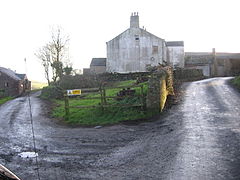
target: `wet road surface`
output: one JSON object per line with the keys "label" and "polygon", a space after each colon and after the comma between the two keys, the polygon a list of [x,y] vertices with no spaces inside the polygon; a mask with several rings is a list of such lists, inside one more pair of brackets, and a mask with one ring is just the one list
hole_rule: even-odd
{"label": "wet road surface", "polygon": [[47,118],[46,114],[49,110],[45,103],[37,97],[38,93],[34,94],[30,97],[32,108],[36,147],[38,154],[38,166],[34,158],[24,158],[19,155],[21,152],[33,152],[33,142],[28,97],[21,97],[0,106],[0,162],[17,174],[20,178],[28,180],[37,179],[37,168],[39,166],[40,178],[44,180],[92,179],[122,179],[126,180],[141,179],[175,179],[180,180],[197,179],[240,179],[240,96],[238,92],[228,85],[229,78],[214,78],[185,84],[185,94],[182,102],[175,106],[154,122],[147,122],[136,125],[126,125],[122,124],[98,129],[92,128],[70,127],[60,124],[52,118]]}

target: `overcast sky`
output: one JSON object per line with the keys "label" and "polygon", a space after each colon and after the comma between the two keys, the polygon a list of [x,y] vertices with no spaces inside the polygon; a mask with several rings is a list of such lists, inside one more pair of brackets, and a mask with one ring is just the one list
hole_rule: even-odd
{"label": "overcast sky", "polygon": [[27,59],[27,70],[29,79],[33,80],[44,81],[43,69],[34,54],[38,49],[50,40],[51,32],[51,28],[55,26],[61,26],[64,31],[70,38],[70,57],[74,68],[79,69],[89,66],[90,62],[93,57],[106,57],[106,42],[110,40],[128,28],[129,28],[130,16],[132,12],[139,12],[140,26],[144,26],[150,32],[167,41],[183,40],[185,44],[185,51],[211,51],[214,46],[216,51],[233,52],[240,52],[240,28],[239,24],[240,12],[239,8],[240,4],[239,0],[0,0],[0,66],[15,70],[19,73],[25,73],[24,57]]}

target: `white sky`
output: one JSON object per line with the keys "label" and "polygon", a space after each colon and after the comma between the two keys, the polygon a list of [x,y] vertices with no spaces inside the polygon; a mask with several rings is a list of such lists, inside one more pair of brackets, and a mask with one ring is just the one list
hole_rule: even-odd
{"label": "white sky", "polygon": [[233,52],[240,52],[240,26],[239,24],[240,12],[239,8],[240,0],[137,0],[0,0],[0,66],[15,70],[19,73],[25,73],[24,58],[27,58],[27,66],[28,76],[30,80],[44,81],[44,74],[41,65],[34,54],[38,49],[50,40],[52,26],[61,26],[66,34],[70,36],[70,57],[74,68],[79,69],[85,67],[89,67],[90,62],[93,57],[106,57],[106,42],[112,39],[129,27],[131,12],[139,12],[140,22],[140,27],[145,26],[148,31],[167,41],[183,40],[185,44],[185,51],[211,51],[214,46],[216,51]]}

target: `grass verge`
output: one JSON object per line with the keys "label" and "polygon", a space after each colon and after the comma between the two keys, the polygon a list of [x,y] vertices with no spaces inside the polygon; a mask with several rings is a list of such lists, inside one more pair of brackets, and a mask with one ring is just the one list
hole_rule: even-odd
{"label": "grass verge", "polygon": [[231,81],[234,86],[239,90],[240,90],[240,76],[235,77],[232,81]]}
{"label": "grass verge", "polygon": [[8,101],[14,99],[11,97],[2,97],[4,98],[0,98],[0,105],[1,105],[7,102]]}
{"label": "grass verge", "polygon": [[[119,122],[126,121],[130,121],[149,118],[152,116],[152,113],[143,111],[140,107],[109,107],[104,109],[104,111],[100,108],[92,108],[84,109],[70,108],[70,115],[69,120],[66,122],[72,124],[89,125],[98,125],[115,124]],[[82,100],[78,98],[70,98],[69,101],[70,106],[80,106],[97,105],[100,103],[100,99],[90,99]],[[141,97],[130,97],[128,98],[124,98],[123,100],[109,99],[107,101],[108,104],[130,104],[141,103]],[[53,116],[59,118],[64,118],[65,114],[64,105],[64,100],[54,100],[54,102],[57,106],[53,110]],[[112,89],[106,89],[106,96],[115,96],[122,89],[116,88]],[[115,83],[114,86],[128,86],[133,85],[136,81],[120,81],[122,82]],[[142,83],[144,95],[146,95],[147,91],[147,83]],[[100,97],[100,94],[92,93],[86,96],[89,97]],[[137,95],[139,95],[141,90],[138,86],[135,89]]]}

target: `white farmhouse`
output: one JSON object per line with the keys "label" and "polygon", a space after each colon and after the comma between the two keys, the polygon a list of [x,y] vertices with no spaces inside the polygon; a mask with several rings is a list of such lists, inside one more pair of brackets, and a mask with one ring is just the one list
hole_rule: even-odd
{"label": "white farmhouse", "polygon": [[107,42],[107,48],[106,71],[109,72],[125,73],[132,72],[142,72],[146,71],[146,66],[155,66],[159,64],[167,63],[175,67],[184,67],[184,45],[183,41],[174,41],[168,42],[150,33],[143,28],[139,28],[139,18],[138,13],[133,13],[130,18],[130,28],[125,31],[113,39]]}

